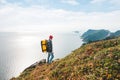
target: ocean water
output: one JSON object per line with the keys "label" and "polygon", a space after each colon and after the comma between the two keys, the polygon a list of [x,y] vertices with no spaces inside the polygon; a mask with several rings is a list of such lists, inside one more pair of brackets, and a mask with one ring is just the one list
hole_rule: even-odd
{"label": "ocean water", "polygon": [[[0,80],[8,80],[13,77],[17,77],[23,70],[32,64],[42,59],[46,59],[47,57],[47,53],[43,53],[42,54],[41,47],[40,41],[44,39],[48,39],[49,33],[32,33],[28,32],[24,33],[8,32],[0,32]],[[83,43],[78,34],[71,32],[69,33],[52,33],[53,37],[54,35],[53,41],[53,45],[54,59],[61,58],[65,57],[65,56],[70,54],[71,52],[72,51],[80,47],[82,43]]]}

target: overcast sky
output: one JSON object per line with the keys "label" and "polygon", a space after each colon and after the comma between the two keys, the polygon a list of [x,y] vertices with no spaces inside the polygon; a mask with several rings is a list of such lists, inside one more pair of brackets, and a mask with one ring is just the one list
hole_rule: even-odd
{"label": "overcast sky", "polygon": [[120,0],[0,0],[0,31],[36,31],[40,32],[45,31],[73,31],[77,30],[81,31],[85,31],[89,29],[107,29],[111,31],[113,31],[120,30]]}

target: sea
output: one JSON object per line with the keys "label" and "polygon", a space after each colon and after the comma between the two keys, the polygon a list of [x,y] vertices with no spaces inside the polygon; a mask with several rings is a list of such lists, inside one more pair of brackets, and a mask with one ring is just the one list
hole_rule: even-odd
{"label": "sea", "polygon": [[26,68],[30,66],[32,64],[41,60],[42,59],[47,59],[47,53],[43,53],[41,49],[41,40],[48,39],[49,37],[49,35],[53,35],[53,44],[54,60],[63,58],[68,55],[73,51],[81,46],[82,44],[83,43],[79,33],[70,32],[58,33],[53,33],[29,32],[0,32],[0,80],[10,80],[10,78],[19,76],[22,71]]}

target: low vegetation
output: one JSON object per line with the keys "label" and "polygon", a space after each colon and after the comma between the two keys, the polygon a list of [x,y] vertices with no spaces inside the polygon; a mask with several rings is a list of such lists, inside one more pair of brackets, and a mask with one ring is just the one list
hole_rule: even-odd
{"label": "low vegetation", "polygon": [[19,77],[13,78],[10,80],[119,80],[120,78],[120,37],[117,38],[108,40],[104,40],[84,45],[77,49],[71,52],[71,54],[67,56],[66,57],[59,60],[53,61],[53,63],[49,64],[43,64],[36,66],[38,67],[28,69],[22,72]]}

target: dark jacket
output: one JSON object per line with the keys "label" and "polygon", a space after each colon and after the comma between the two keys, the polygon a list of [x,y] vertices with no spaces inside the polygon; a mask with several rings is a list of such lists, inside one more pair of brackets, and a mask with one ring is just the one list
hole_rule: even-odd
{"label": "dark jacket", "polygon": [[52,52],[52,42],[53,41],[49,40],[47,42],[47,52]]}

